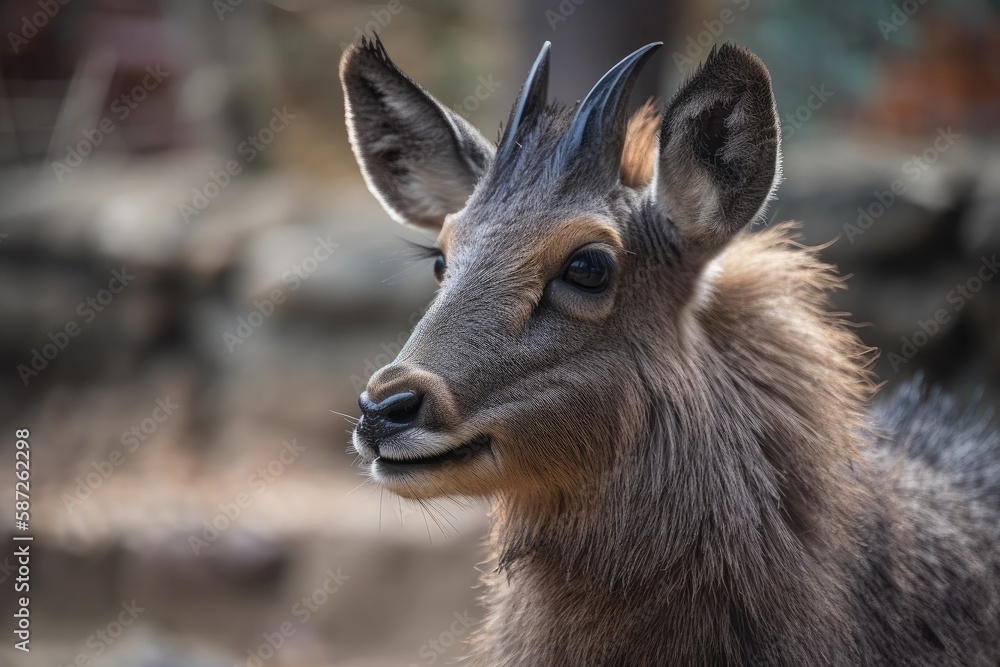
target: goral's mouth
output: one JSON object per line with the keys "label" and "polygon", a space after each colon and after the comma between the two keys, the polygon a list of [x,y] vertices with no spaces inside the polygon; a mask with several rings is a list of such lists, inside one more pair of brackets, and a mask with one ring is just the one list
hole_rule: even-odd
{"label": "goral's mouth", "polygon": [[403,458],[390,458],[383,454],[378,456],[372,463],[382,472],[405,472],[419,470],[423,471],[443,468],[471,460],[489,451],[491,442],[490,436],[484,434],[476,437],[466,443],[445,452],[425,457]]}

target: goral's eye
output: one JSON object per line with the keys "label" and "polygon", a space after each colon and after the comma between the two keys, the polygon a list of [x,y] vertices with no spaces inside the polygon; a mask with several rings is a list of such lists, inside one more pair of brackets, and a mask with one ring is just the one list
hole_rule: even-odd
{"label": "goral's eye", "polygon": [[606,252],[591,248],[578,251],[571,259],[562,277],[564,281],[582,290],[589,292],[601,292],[609,285],[615,266],[615,260]]}
{"label": "goral's eye", "polygon": [[433,269],[435,277],[439,284],[443,281],[447,266],[443,254],[438,254],[435,260]]}

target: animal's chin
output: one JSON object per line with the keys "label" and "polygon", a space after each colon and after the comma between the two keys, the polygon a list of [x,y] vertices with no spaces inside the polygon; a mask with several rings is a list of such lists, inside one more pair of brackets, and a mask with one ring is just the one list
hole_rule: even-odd
{"label": "animal's chin", "polygon": [[491,456],[491,439],[489,435],[482,434],[446,451],[424,456],[408,456],[394,452],[390,454],[383,452],[371,462],[371,471],[376,481],[390,487],[402,486],[412,490],[414,483],[427,478],[437,478],[447,486],[446,478],[451,471],[457,472],[461,469]]}

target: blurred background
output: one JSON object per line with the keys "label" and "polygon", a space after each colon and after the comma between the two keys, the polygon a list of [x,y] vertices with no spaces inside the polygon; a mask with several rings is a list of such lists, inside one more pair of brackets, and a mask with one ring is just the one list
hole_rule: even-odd
{"label": "blurred background", "polygon": [[[432,267],[407,261],[402,238],[419,238],[390,221],[364,186],[346,139],[337,64],[344,45],[376,29],[399,66],[492,138],[543,39],[554,41],[552,94],[568,102],[579,99],[610,65],[648,40],[667,42],[634,97],[669,94],[718,41],[749,45],[771,69],[783,126],[785,180],[769,220],[801,219],[808,243],[832,242],[823,254],[851,279],[836,305],[867,325],[859,335],[882,352],[876,370],[889,391],[919,370],[964,401],[998,404],[1000,371],[1000,2],[979,0],[850,0],[820,4],[796,0],[523,0],[511,3],[449,0],[324,1],[320,0],[5,0],[0,7],[0,465],[0,591],[3,637],[0,665],[366,667],[444,664],[454,658],[481,612],[474,601],[487,521],[485,508],[444,503],[421,509],[381,495],[351,466],[346,419],[369,375],[393,358],[433,294]],[[32,435],[32,654],[12,649],[14,432],[25,427]]]}

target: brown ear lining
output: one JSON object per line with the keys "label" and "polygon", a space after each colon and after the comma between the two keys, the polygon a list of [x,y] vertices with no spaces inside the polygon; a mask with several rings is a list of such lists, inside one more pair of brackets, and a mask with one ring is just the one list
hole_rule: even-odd
{"label": "brown ear lining", "polygon": [[650,98],[633,114],[628,123],[624,148],[620,168],[620,177],[623,184],[632,188],[645,187],[652,179],[657,151],[662,112],[659,106]]}

